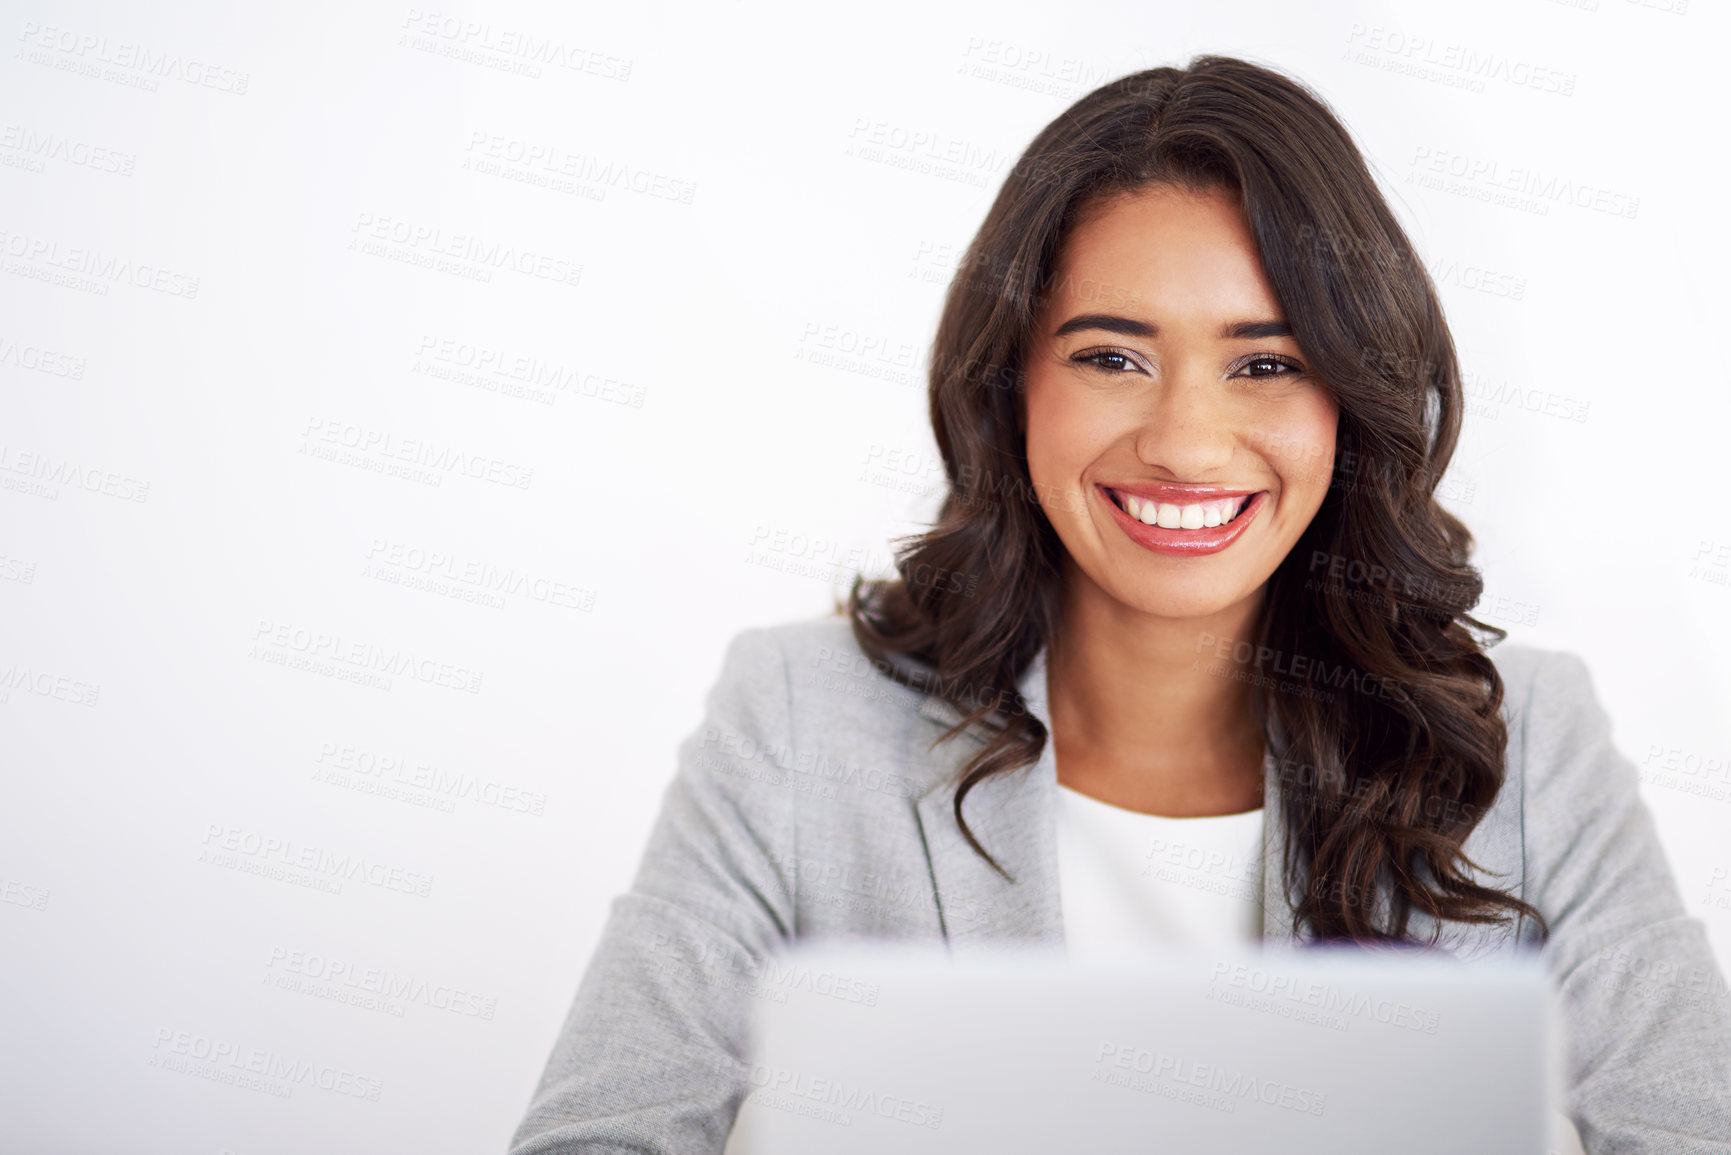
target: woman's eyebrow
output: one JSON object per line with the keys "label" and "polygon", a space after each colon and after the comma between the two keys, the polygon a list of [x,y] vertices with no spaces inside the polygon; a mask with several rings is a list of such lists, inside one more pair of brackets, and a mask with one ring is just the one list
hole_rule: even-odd
{"label": "woman's eyebrow", "polygon": [[1056,329],[1053,336],[1057,338],[1076,331],[1095,329],[1131,336],[1151,338],[1158,334],[1158,328],[1151,323],[1109,314],[1091,313],[1076,316],[1065,322]]}
{"label": "woman's eyebrow", "polygon": [[[1152,323],[1110,314],[1091,313],[1076,316],[1066,321],[1055,330],[1053,337],[1059,337],[1082,330],[1100,330],[1129,336],[1152,338],[1158,335],[1158,327]],[[1293,336],[1290,327],[1285,320],[1270,319],[1264,320],[1231,322],[1221,327],[1220,336],[1227,339],[1261,339]]]}
{"label": "woman's eyebrow", "polygon": [[1293,336],[1290,327],[1285,320],[1263,320],[1232,323],[1222,327],[1221,336],[1230,339],[1258,339]]}

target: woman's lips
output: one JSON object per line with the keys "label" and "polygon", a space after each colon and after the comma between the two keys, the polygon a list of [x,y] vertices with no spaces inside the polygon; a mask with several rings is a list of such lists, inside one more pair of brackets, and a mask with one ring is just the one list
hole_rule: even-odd
{"label": "woman's lips", "polygon": [[[1183,556],[1194,556],[1214,553],[1224,549],[1242,534],[1269,501],[1269,491],[1255,491],[1243,505],[1244,490],[1163,487],[1139,485],[1133,488],[1112,490],[1104,486],[1095,486],[1115,520],[1136,543],[1154,552]],[[1155,500],[1164,505],[1213,507],[1219,509],[1242,508],[1231,520],[1214,526],[1203,525],[1196,528],[1171,528],[1157,524],[1147,524],[1131,515],[1119,503],[1133,498],[1139,503]]]}

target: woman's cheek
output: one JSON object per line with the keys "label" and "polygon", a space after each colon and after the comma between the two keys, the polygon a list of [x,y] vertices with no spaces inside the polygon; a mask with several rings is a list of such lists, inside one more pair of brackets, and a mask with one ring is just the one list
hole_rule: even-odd
{"label": "woman's cheek", "polygon": [[1028,407],[1028,452],[1030,471],[1037,486],[1043,491],[1073,488],[1083,467],[1091,458],[1087,451],[1089,424],[1074,404],[1060,403],[1049,388],[1031,392]]}
{"label": "woman's cheek", "polygon": [[1030,405],[1030,437],[1040,437],[1047,460],[1075,466],[1074,472],[1079,474],[1081,467],[1098,457],[1113,441],[1135,426],[1135,413],[1113,398],[1093,395],[1085,392],[1067,392],[1055,387],[1044,391],[1035,404]]}
{"label": "woman's cheek", "polygon": [[1332,477],[1338,412],[1332,399],[1325,396],[1297,399],[1275,416],[1265,415],[1248,430],[1246,442],[1271,465],[1285,489],[1299,493],[1311,493],[1326,488]]}

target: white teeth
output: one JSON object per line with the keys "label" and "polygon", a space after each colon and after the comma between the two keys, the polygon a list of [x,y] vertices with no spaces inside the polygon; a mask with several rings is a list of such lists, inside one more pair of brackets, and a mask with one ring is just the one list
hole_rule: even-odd
{"label": "white teeth", "polygon": [[1243,499],[1239,497],[1218,499],[1206,502],[1183,505],[1157,502],[1122,493],[1125,507],[1130,516],[1146,524],[1176,529],[1192,529],[1218,526],[1234,520]]}

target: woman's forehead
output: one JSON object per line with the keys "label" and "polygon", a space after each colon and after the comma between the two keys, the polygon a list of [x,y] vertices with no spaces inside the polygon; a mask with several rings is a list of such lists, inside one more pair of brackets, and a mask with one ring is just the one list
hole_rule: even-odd
{"label": "woman's forehead", "polygon": [[1216,325],[1221,317],[1278,317],[1281,311],[1237,196],[1226,189],[1200,192],[1167,184],[1104,198],[1079,219],[1066,238],[1048,289],[1043,330],[1050,332],[1067,317],[1106,298],[1132,303],[1131,314],[1155,324],[1183,324],[1188,318]]}

